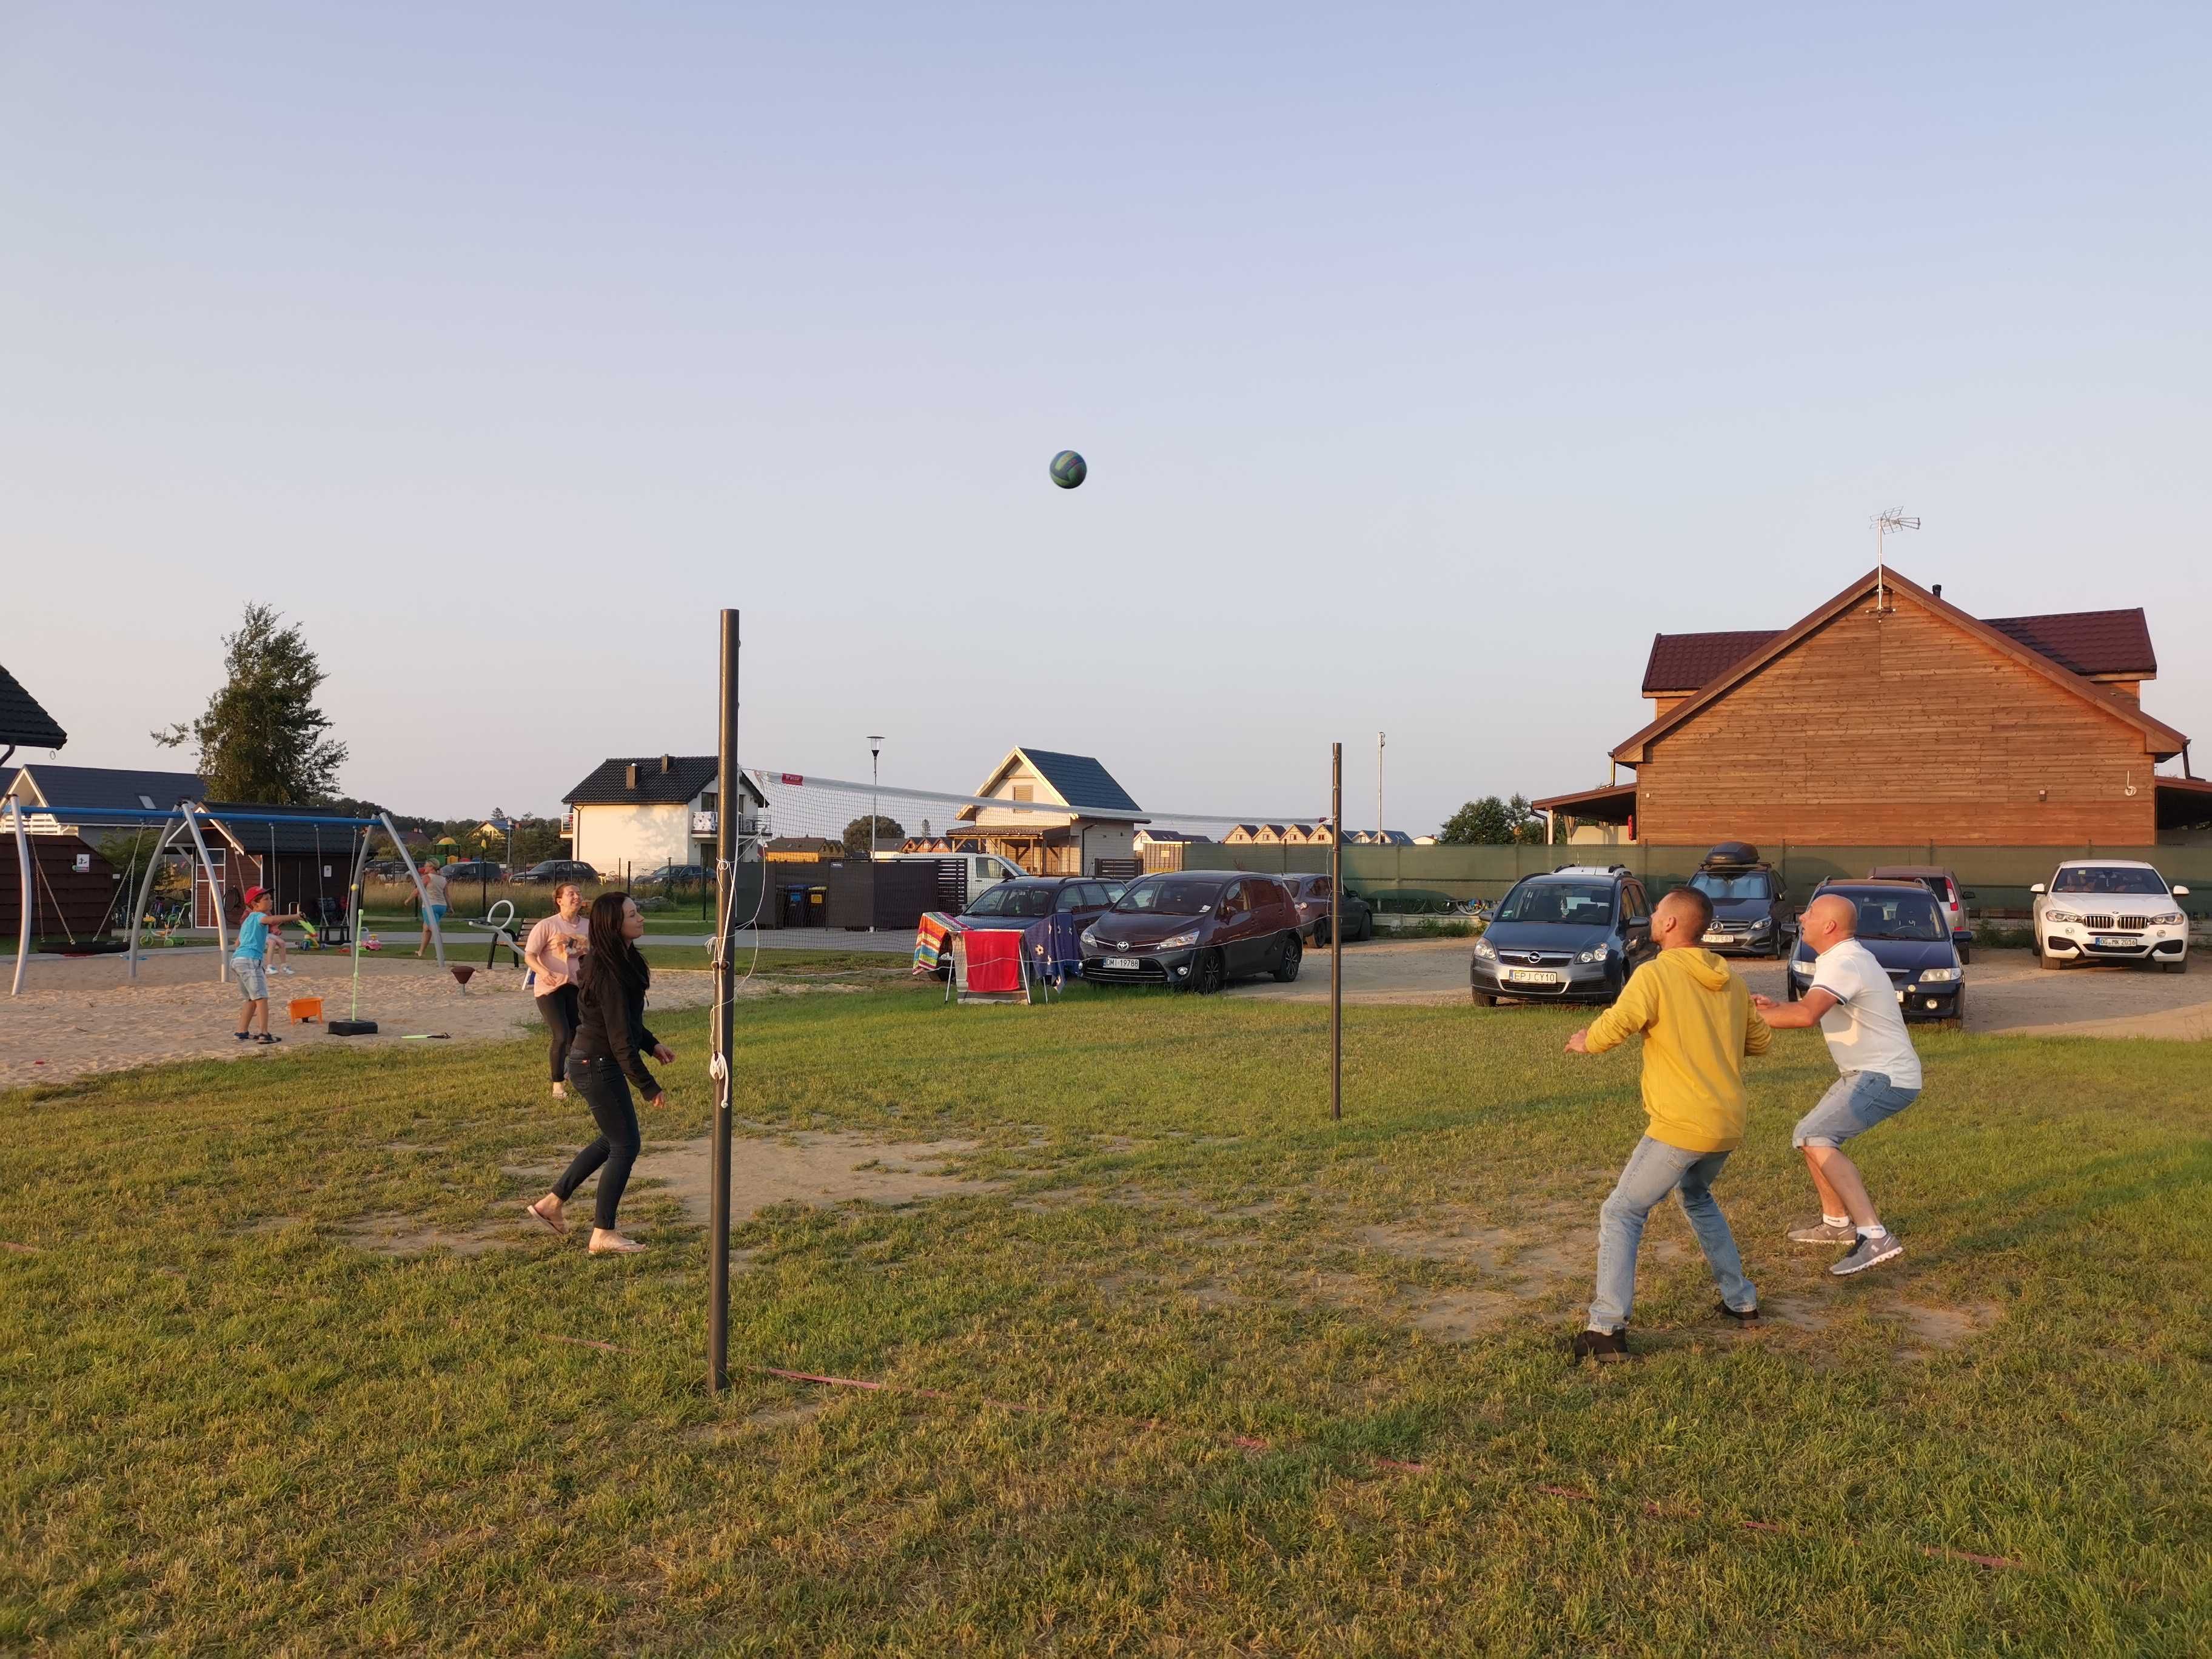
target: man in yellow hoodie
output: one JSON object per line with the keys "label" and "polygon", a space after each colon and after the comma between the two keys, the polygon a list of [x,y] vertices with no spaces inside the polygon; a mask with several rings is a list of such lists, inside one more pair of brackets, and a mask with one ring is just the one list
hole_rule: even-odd
{"label": "man in yellow hoodie", "polygon": [[1744,982],[1700,943],[1713,915],[1710,900],[1692,889],[1671,892],[1655,908],[1651,931],[1660,952],[1632,976],[1613,1006],[1567,1042],[1567,1053],[1604,1053],[1638,1031],[1644,1035],[1641,1091],[1649,1126],[1601,1211],[1596,1286],[1585,1330],[1574,1340],[1573,1354],[1604,1361],[1626,1358],[1625,1331],[1633,1294],[1637,1255],[1648,1213],[1671,1193],[1675,1193],[1719,1285],[1722,1314],[1741,1322],[1757,1319],[1757,1296],[1711,1186],[1745,1133],[1747,1099],[1741,1075],[1743,1057],[1767,1052],[1772,1032],[1754,1009]]}

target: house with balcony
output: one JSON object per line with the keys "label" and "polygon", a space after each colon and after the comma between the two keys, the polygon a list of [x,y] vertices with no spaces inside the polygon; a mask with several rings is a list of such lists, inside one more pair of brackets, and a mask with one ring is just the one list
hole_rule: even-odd
{"label": "house with balcony", "polygon": [[[656,757],[608,758],[562,798],[568,810],[562,832],[571,858],[590,864],[606,878],[642,873],[672,866],[713,866],[716,852],[720,809],[717,757],[660,755]],[[760,815],[769,802],[752,778],[743,777],[738,830],[741,860],[759,859]]]}
{"label": "house with balcony", "polygon": [[1117,870],[1138,860],[1133,836],[1148,820],[1140,807],[1096,758],[1029,747],[1016,747],[993,770],[974,795],[1007,801],[1006,808],[970,805],[961,808],[945,838],[957,849],[994,852],[1035,875],[1097,874],[1101,859]]}

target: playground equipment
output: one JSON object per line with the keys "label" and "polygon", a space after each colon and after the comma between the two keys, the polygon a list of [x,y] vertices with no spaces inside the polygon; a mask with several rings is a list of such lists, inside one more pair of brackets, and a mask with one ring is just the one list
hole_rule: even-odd
{"label": "playground equipment", "polygon": [[[350,886],[353,915],[358,915],[362,875],[372,830],[383,830],[396,848],[404,844],[388,812],[373,818],[298,813],[258,814],[246,809],[212,809],[199,802],[185,802],[169,810],[43,805],[39,814],[57,823],[76,819],[103,824],[123,823],[164,826],[140,881],[125,950],[131,979],[136,980],[142,928],[149,919],[148,908],[155,876],[163,857],[181,835],[187,836],[212,894],[223,890],[204,827],[209,825],[264,825],[274,859],[276,824],[314,826],[319,873],[323,828],[343,828],[353,842]],[[10,996],[20,994],[26,979],[33,932],[33,880],[28,818],[20,797],[9,796],[7,802],[15,841],[23,900]],[[231,938],[221,904],[214,906],[218,983],[228,981]],[[419,873],[410,862],[410,873],[426,917],[430,903]],[[361,931],[357,926],[349,928],[354,945],[356,1014]],[[441,935],[434,931],[433,942],[440,965],[447,965]],[[319,895],[319,909],[329,901]]]}

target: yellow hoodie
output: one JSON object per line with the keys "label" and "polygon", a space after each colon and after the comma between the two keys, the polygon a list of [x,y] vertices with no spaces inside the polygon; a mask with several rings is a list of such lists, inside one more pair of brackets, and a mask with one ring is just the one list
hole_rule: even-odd
{"label": "yellow hoodie", "polygon": [[1745,983],[1710,951],[1687,947],[1663,951],[1633,974],[1615,1004],[1593,1021],[1584,1039],[1589,1053],[1610,1050],[1635,1031],[1644,1033],[1641,1086],[1651,1138],[1682,1150],[1700,1152],[1734,1150],[1742,1140],[1747,1102],[1741,1078],[1743,1056],[1767,1053],[1773,1033],[1751,1005]]}

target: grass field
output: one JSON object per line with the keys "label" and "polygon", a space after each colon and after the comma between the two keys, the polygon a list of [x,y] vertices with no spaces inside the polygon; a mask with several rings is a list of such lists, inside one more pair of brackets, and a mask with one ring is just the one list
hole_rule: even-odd
{"label": "grass field", "polygon": [[[1752,1137],[1718,1188],[1773,1318],[1762,1332],[1725,1330],[1679,1214],[1655,1215],[1626,1367],[1571,1369],[1561,1352],[1586,1295],[1595,1206],[1639,1130],[1632,1054],[1565,1060],[1565,1012],[1363,1008],[1349,1022],[1346,1122],[1328,1122],[1323,1018],[1295,1005],[1078,994],[1054,1008],[957,1008],[851,963],[822,965],[878,989],[750,1001],[739,1010],[739,1102],[753,1137],[831,1128],[969,1144],[955,1164],[991,1184],[908,1208],[771,1209],[737,1231],[731,1395],[703,1393],[703,1232],[664,1193],[634,1188],[624,1220],[656,1248],[636,1259],[587,1261],[577,1238],[401,1257],[362,1246],[363,1217],[467,1232],[543,1186],[514,1169],[562,1160],[583,1136],[581,1115],[538,1097],[534,1042],[384,1060],[349,1052],[125,1074],[3,1099],[17,1133],[0,1200],[0,1391],[10,1454],[0,1466],[0,1649],[12,1652],[666,1654],[2197,1654],[2212,1649],[2212,1389],[2207,1388],[2212,1048],[1923,1036],[1928,1093],[1865,1146],[1865,1165],[1908,1255],[1850,1283],[1780,1241],[1808,1208],[1787,1127],[1832,1075],[1817,1038],[1788,1036],[1756,1070]],[[649,1140],[704,1133],[703,1013],[665,1022],[681,1057]],[[938,1391],[869,1392],[785,1382],[763,1365]]]}

